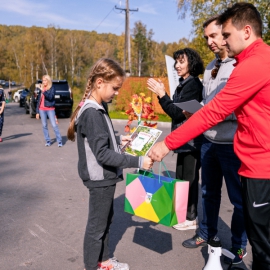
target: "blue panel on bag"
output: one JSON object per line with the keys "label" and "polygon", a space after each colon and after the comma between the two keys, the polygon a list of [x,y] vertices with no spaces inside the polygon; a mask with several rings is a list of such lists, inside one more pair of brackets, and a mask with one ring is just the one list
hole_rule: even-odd
{"label": "blue panel on bag", "polygon": [[139,178],[146,192],[153,194],[160,188],[162,187],[162,182],[161,180],[159,184],[159,180],[157,178],[153,178],[145,176],[139,176]]}

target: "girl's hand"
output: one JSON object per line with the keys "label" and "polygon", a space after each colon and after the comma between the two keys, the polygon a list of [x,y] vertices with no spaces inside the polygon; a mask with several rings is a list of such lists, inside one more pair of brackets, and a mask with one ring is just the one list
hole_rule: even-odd
{"label": "girl's hand", "polygon": [[156,94],[161,98],[166,94],[165,87],[163,83],[162,83],[160,79],[159,78],[157,82],[155,79],[151,78],[147,80],[148,89],[155,93]]}
{"label": "girl's hand", "polygon": [[39,119],[39,114],[36,114],[36,119]]}
{"label": "girl's hand", "polygon": [[122,135],[121,138],[121,145],[124,146],[127,142],[132,141],[131,136],[129,135],[124,135],[126,136]]}
{"label": "girl's hand", "polygon": [[143,169],[148,170],[152,168],[153,164],[154,163],[152,159],[147,156],[144,156],[143,163]]}

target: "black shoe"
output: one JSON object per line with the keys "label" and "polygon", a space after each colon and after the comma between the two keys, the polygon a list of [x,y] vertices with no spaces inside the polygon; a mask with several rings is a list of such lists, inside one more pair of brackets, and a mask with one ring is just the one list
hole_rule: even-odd
{"label": "black shoe", "polygon": [[235,259],[234,257],[233,261],[228,257],[224,256],[224,263],[229,264],[238,264],[242,262],[242,258],[246,256],[247,254],[246,249],[238,248],[234,248],[234,247],[230,249],[230,252],[234,254],[235,255]]}
{"label": "black shoe", "polygon": [[198,235],[196,234],[194,237],[184,241],[182,244],[184,247],[189,248],[196,248],[200,246],[207,246],[207,241],[203,239]]}

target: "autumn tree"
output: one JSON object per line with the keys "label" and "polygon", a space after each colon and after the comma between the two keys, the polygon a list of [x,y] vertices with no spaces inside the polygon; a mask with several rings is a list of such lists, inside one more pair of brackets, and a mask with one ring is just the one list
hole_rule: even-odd
{"label": "autumn tree", "polygon": [[[242,1],[228,0],[178,0],[177,4],[178,6],[179,18],[183,19],[189,11],[192,18],[193,32],[194,38],[192,42],[192,46],[199,52],[203,59],[207,63],[213,58],[213,54],[207,48],[206,42],[203,37],[203,30],[202,26],[204,21],[211,16],[222,13],[226,9],[230,6],[237,2],[241,2]],[[258,9],[261,15],[264,26],[263,37],[267,42],[267,37],[270,37],[269,31],[270,15],[270,4],[269,0],[250,0],[247,2],[254,4]]]}

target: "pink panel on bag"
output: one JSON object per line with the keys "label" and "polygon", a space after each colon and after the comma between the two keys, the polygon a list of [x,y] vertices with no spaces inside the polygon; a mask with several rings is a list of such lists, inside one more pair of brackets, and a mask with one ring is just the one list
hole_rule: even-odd
{"label": "pink panel on bag", "polygon": [[188,201],[189,187],[189,182],[185,181],[186,182],[176,182],[175,187],[175,210],[178,222],[179,223],[183,222],[186,220],[187,208]]}
{"label": "pink panel on bag", "polygon": [[133,209],[134,210],[145,201],[146,193],[146,192],[141,183],[138,177],[135,180],[131,182],[127,187],[126,185],[126,191],[125,195],[128,200],[130,203]]}

